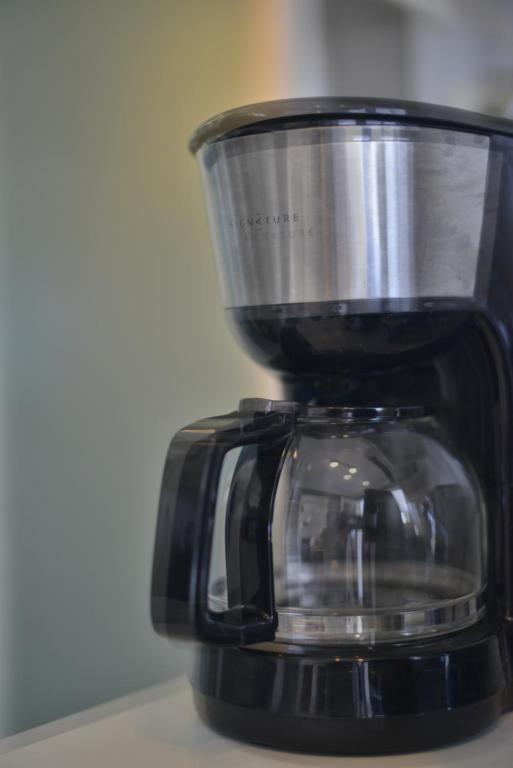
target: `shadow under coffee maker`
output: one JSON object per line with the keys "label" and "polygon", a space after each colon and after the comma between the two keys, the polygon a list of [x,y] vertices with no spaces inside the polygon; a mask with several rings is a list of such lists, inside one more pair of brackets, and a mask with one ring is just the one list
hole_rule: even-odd
{"label": "shadow under coffee maker", "polygon": [[513,705],[513,418],[513,121],[442,107],[397,101],[324,98],[274,102],[237,109],[214,118],[199,128],[190,144],[201,165],[224,305],[237,337],[254,360],[278,373],[283,400],[244,399],[235,412],[197,422],[179,431],[172,440],[164,472],[156,537],[152,590],[152,620],[159,634],[198,641],[192,683],[197,710],[206,722],[222,733],[273,747],[319,753],[373,753],[428,748],[478,733]]}

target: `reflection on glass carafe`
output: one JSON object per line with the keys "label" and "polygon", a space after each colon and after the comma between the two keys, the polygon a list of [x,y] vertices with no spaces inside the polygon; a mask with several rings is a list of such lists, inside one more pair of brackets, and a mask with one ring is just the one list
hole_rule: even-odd
{"label": "reflection on glass carafe", "polygon": [[312,409],[299,421],[282,466],[275,497],[273,525],[273,549],[276,601],[279,615],[278,638],[284,641],[303,643],[377,642],[450,631],[475,621],[481,613],[485,576],[486,526],[485,511],[477,481],[468,466],[445,445],[434,420],[423,415],[421,409]]}

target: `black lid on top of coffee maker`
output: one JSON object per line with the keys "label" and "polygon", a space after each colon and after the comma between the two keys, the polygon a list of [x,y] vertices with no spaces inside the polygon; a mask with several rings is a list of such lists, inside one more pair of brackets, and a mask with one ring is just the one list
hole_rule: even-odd
{"label": "black lid on top of coffee maker", "polygon": [[317,124],[367,122],[374,123],[410,123],[490,134],[496,133],[513,136],[513,120],[501,117],[435,104],[395,99],[327,96],[277,100],[247,105],[226,111],[212,117],[200,125],[192,136],[189,145],[191,152],[196,153],[202,146],[219,140],[283,128],[304,127]]}

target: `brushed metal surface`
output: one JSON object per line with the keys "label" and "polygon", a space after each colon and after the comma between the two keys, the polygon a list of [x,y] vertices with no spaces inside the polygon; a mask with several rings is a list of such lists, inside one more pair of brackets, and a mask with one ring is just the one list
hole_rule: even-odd
{"label": "brushed metal surface", "polygon": [[443,297],[471,298],[474,294],[484,208],[490,140],[486,136],[427,127],[342,125],[303,128],[244,136],[204,145],[199,154],[224,306],[228,307],[303,302],[336,301],[358,299]]}

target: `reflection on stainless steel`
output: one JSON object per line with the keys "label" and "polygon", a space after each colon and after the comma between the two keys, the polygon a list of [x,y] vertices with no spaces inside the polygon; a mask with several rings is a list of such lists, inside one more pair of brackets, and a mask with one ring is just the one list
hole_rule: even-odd
{"label": "reflection on stainless steel", "polygon": [[217,260],[223,301],[227,307],[271,304],[384,298],[473,297],[484,207],[489,139],[484,136],[425,127],[341,125],[305,128],[244,136],[207,144],[199,151]]}
{"label": "reflection on stainless steel", "polygon": [[484,602],[482,593],[477,593],[454,601],[402,611],[371,612],[367,614],[343,615],[318,614],[287,609],[278,610],[278,628],[275,640],[302,644],[306,643],[329,644],[379,643],[388,641],[396,641],[400,638],[427,637],[457,630],[471,625],[484,614]]}

